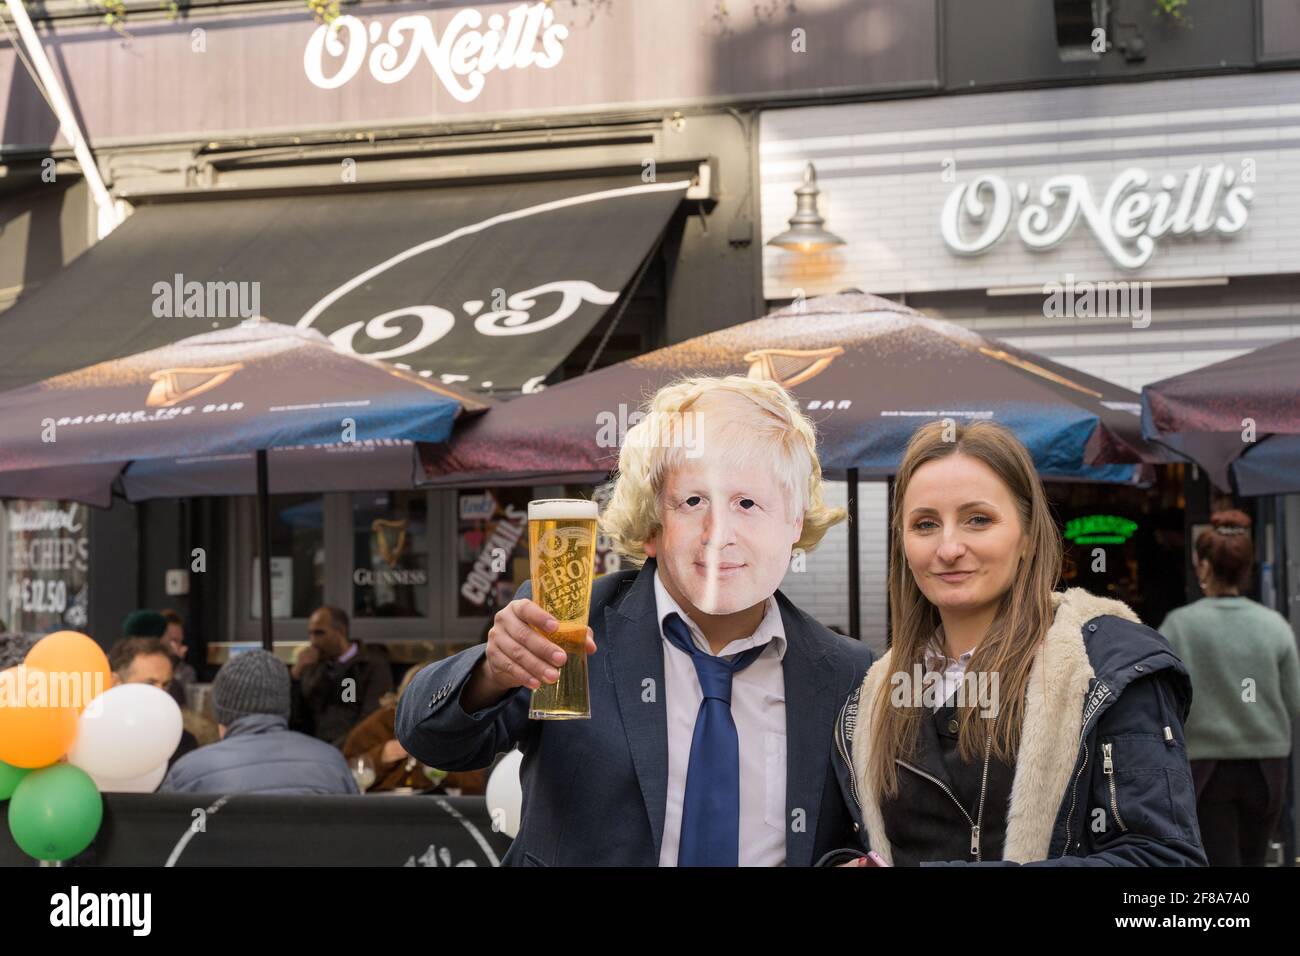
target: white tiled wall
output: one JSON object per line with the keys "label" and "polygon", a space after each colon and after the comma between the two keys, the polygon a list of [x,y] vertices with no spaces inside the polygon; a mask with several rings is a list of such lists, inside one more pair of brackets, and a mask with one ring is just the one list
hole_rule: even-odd
{"label": "white tiled wall", "polygon": [[[829,530],[818,548],[806,555],[805,570],[788,572],[781,586],[781,591],[802,609],[827,626],[836,626],[847,632],[850,586],[848,570],[848,520]],[[859,580],[861,637],[879,654],[885,648],[886,541],[887,507],[885,482],[864,482],[859,483]],[[828,505],[844,507],[846,503],[845,482],[826,481],[823,494]]]}

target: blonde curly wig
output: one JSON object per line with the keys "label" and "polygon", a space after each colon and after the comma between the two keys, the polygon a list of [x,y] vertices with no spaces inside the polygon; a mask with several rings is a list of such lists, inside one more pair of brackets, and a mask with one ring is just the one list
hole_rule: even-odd
{"label": "blonde curly wig", "polygon": [[668,474],[687,459],[701,456],[705,451],[735,469],[765,468],[773,470],[786,496],[791,521],[803,514],[802,534],[793,547],[807,551],[814,549],[830,528],[845,518],[845,509],[827,507],[823,502],[821,466],[817,457],[815,429],[788,392],[776,382],[733,375],[722,377],[689,377],[664,386],[641,406],[644,417],[629,429],[620,451],[618,470],[608,492],[608,503],[600,517],[601,530],[610,537],[617,552],[637,567],[647,559],[644,544],[660,526],[659,499]]}

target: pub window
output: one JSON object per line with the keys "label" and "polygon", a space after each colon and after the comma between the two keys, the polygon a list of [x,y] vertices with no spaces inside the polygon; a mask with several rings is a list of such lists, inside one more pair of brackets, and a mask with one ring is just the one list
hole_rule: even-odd
{"label": "pub window", "polygon": [[357,618],[429,617],[431,613],[430,579],[430,534],[428,496],[423,490],[355,493],[351,497],[352,523],[352,564],[351,573],[353,616]]}
{"label": "pub window", "polygon": [[[520,585],[530,577],[527,520],[527,509],[529,500],[555,497],[595,499],[603,503],[602,488],[577,484],[560,486],[502,487],[457,491],[456,507],[457,616],[461,619],[486,619],[512,600]],[[620,560],[606,536],[598,535],[595,576],[620,569]]]}
{"label": "pub window", "polygon": [[499,487],[488,489],[459,490],[456,495],[456,596],[457,616],[461,618],[489,618],[500,608],[512,600],[517,589],[529,577],[527,525],[527,504],[535,496],[529,487]]}
{"label": "pub window", "polygon": [[[307,618],[323,602],[326,567],[324,498],[320,495],[275,495],[270,498],[271,522],[271,599],[273,619]],[[261,620],[259,548],[255,509],[250,509],[252,518],[251,559],[245,572],[249,598],[246,605],[251,620]]]}

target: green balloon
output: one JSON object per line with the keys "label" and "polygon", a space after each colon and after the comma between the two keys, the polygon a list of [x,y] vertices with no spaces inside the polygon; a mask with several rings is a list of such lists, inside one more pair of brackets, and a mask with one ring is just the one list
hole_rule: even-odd
{"label": "green balloon", "polygon": [[0,802],[9,799],[20,781],[30,772],[28,769],[15,767],[0,761]]}
{"label": "green balloon", "polygon": [[94,782],[84,771],[69,764],[58,764],[28,773],[16,787],[10,800],[8,822],[13,839],[23,852],[39,860],[64,861],[83,851],[94,838],[102,822],[103,810],[102,799]]}

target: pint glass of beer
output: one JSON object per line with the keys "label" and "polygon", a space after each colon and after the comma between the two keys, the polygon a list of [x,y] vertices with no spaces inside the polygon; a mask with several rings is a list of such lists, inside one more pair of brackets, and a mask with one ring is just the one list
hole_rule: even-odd
{"label": "pint glass of beer", "polygon": [[533,719],[569,719],[590,717],[586,644],[586,632],[593,580],[596,545],[597,503],[582,499],[543,499],[530,502],[528,509],[532,600],[558,621],[558,630],[546,636],[565,651],[567,658],[556,684],[543,684],[532,693],[529,717]]}

